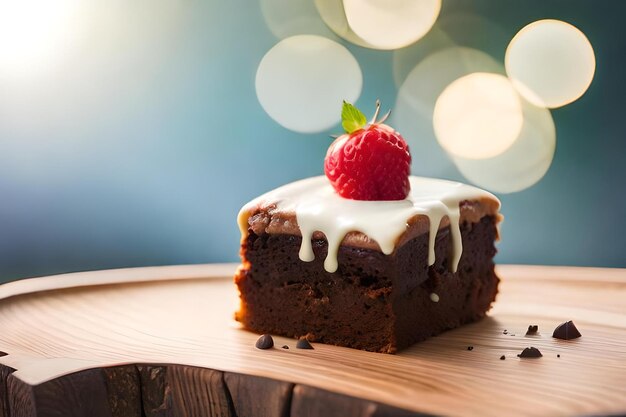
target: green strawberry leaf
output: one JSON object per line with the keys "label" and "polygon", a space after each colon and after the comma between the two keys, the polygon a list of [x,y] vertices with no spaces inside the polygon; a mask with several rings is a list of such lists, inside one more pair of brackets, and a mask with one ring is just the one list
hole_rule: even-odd
{"label": "green strawberry leaf", "polygon": [[367,124],[367,120],[364,114],[358,109],[350,103],[344,100],[341,113],[342,122],[342,126],[346,132],[349,134],[360,129]]}

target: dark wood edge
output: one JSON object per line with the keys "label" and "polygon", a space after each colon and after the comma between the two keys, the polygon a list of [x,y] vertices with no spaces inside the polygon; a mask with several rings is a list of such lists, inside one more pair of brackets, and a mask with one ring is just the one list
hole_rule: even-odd
{"label": "dark wood edge", "polygon": [[164,364],[137,364],[86,370],[66,375],[35,386],[28,385],[13,375],[14,369],[0,365],[0,417],[205,417],[209,416],[238,417],[342,417],[346,416],[365,417],[388,417],[428,416],[422,414],[363,399],[335,393],[310,386],[268,378],[182,365]]}
{"label": "dark wood edge", "polygon": [[[14,369],[0,364],[0,417],[10,417],[9,410],[8,393],[7,384],[9,376],[15,371]],[[4,352],[0,352],[0,356],[5,356]]]}

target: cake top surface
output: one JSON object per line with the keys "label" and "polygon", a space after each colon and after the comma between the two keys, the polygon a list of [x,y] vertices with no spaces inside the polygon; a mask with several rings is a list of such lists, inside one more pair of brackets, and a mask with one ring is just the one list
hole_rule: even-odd
{"label": "cake top surface", "polygon": [[429,264],[434,263],[434,241],[442,220],[450,224],[454,247],[452,267],[455,270],[461,255],[461,244],[459,224],[460,214],[460,204],[465,201],[481,201],[479,217],[486,214],[496,215],[500,207],[500,202],[493,194],[475,187],[451,181],[413,176],[409,177],[410,191],[406,199],[387,201],[366,201],[346,199],[337,194],[325,176],[318,176],[294,182],[275,189],[256,198],[245,205],[239,213],[238,221],[243,241],[247,236],[250,216],[261,210],[273,214],[285,214],[294,216],[303,239],[299,257],[304,261],[312,261],[314,257],[311,242],[314,232],[322,232],[328,242],[328,254],[324,264],[327,271],[334,272],[337,268],[337,251],[344,238],[351,232],[359,232],[376,242],[384,254],[391,254],[395,248],[400,236],[406,232],[412,220],[419,216],[426,216],[429,221],[430,242],[429,247]]}

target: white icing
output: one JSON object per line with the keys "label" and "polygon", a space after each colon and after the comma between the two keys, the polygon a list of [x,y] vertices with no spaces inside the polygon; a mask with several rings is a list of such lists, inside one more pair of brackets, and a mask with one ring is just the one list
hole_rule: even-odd
{"label": "white icing", "polygon": [[239,214],[239,224],[243,240],[247,236],[248,218],[254,208],[275,205],[277,211],[294,213],[302,236],[302,242],[299,254],[301,260],[307,262],[313,261],[315,257],[312,247],[311,240],[314,232],[319,231],[324,234],[328,243],[328,254],[324,262],[325,271],[334,272],[338,269],[337,254],[340,245],[347,233],[355,231],[360,232],[377,242],[382,252],[387,255],[392,253],[399,238],[408,228],[407,221],[417,215],[427,216],[429,220],[429,237],[428,260],[430,266],[435,263],[435,238],[441,222],[445,217],[449,218],[452,242],[451,270],[455,273],[462,253],[462,244],[459,224],[460,212],[459,202],[466,200],[478,200],[486,198],[498,201],[492,194],[477,188],[456,182],[412,176],[410,177],[411,191],[406,200],[390,201],[359,201],[342,198],[334,190],[325,176],[318,176],[291,183],[271,191],[251,201],[242,208]]}

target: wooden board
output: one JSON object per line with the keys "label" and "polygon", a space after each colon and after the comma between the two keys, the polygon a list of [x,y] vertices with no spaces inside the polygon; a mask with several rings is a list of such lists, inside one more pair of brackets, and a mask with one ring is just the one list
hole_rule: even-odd
{"label": "wooden board", "polygon": [[[0,286],[0,351],[8,353],[0,359],[0,416],[74,416],[286,415],[399,415],[401,410],[430,414],[496,416],[592,415],[626,413],[626,270],[517,266],[499,266],[503,281],[496,305],[486,320],[445,333],[393,356],[318,344],[314,350],[295,350],[295,340],[275,337],[276,349],[263,351],[253,348],[258,335],[242,330],[232,318],[238,299],[231,275],[235,265],[201,265],[92,272],[20,281]],[[566,342],[550,337],[555,326],[568,319],[574,320],[584,337]],[[538,359],[520,359],[515,356],[528,346],[538,347],[544,356]],[[529,324],[538,324],[540,336],[523,336]],[[94,408],[84,398],[96,399],[102,406]]]}

